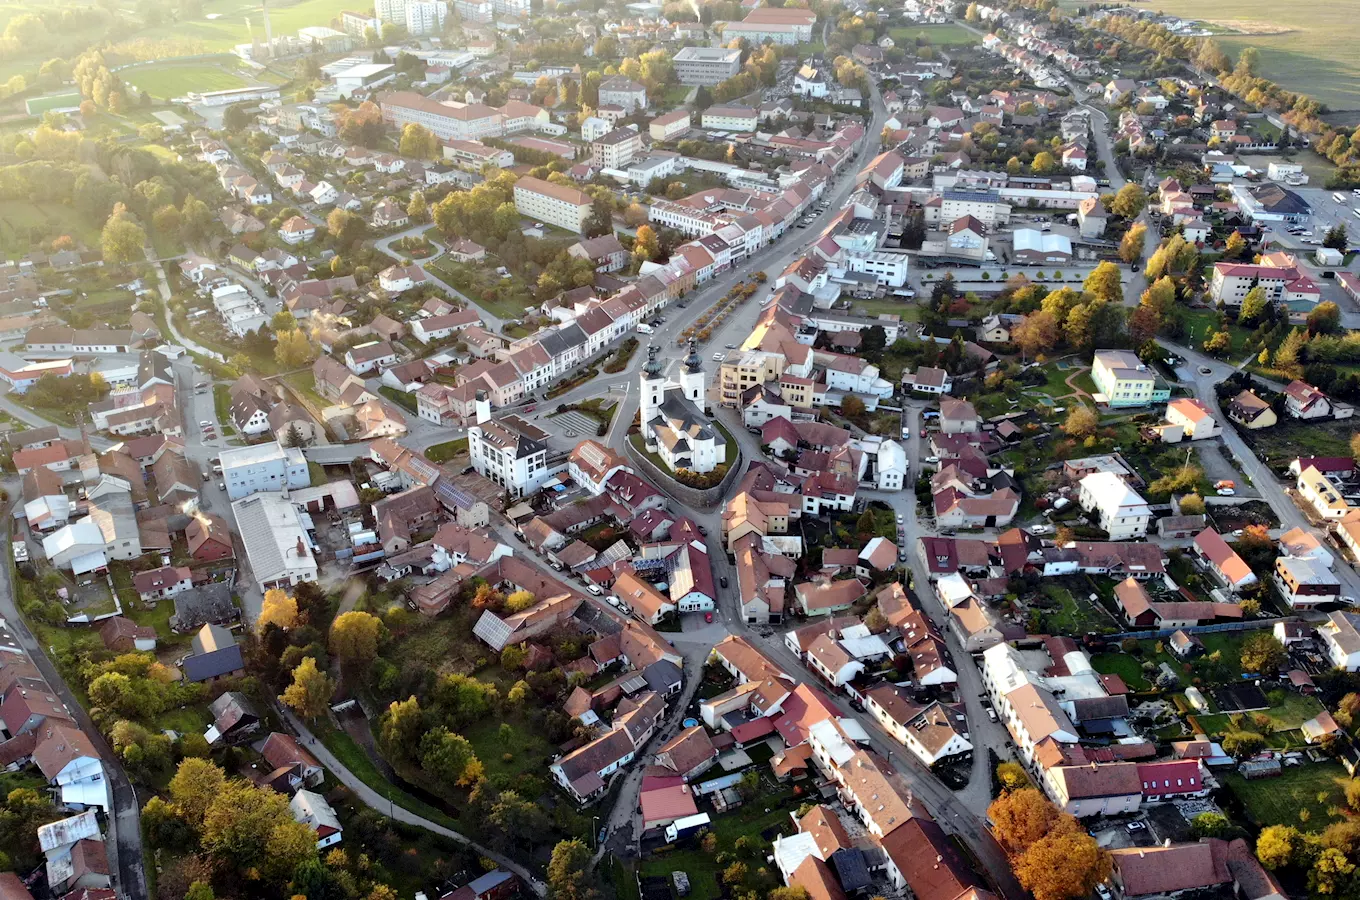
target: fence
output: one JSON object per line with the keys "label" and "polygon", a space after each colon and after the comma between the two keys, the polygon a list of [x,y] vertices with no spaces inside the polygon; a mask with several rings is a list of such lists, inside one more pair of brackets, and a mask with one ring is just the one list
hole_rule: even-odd
{"label": "fence", "polygon": [[1147,631],[1125,632],[1108,635],[1109,640],[1119,641],[1127,638],[1142,639],[1157,639],[1168,637],[1178,631],[1182,631],[1188,634],[1205,634],[1255,630],[1274,627],[1277,623],[1300,621],[1295,617],[1279,617],[1271,619],[1254,620],[1249,622],[1236,622]]}

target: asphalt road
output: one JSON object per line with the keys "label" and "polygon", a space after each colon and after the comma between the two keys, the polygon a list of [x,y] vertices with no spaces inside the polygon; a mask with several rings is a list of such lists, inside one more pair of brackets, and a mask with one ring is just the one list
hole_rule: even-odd
{"label": "asphalt road", "polygon": [[[119,896],[131,900],[146,900],[148,895],[142,857],[139,800],[116,755],[79,701],[74,696],[47,656],[47,648],[41,646],[26,624],[17,607],[16,592],[10,565],[0,565],[0,614],[83,732],[90,739],[101,756],[113,795],[113,811],[107,818],[109,833],[108,848],[111,866],[117,874]],[[17,481],[12,478],[5,484],[12,497],[20,494]],[[10,515],[12,510],[6,505],[5,514]]]}

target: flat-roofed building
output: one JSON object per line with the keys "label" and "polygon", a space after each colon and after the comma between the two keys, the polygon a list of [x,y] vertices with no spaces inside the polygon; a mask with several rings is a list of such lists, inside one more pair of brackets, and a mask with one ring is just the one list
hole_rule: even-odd
{"label": "flat-roofed building", "polygon": [[686,47],[677,52],[673,58],[673,64],[678,78],[682,84],[693,85],[714,85],[737,74],[741,66],[741,52],[737,49],[702,47]]}
{"label": "flat-roofed building", "polygon": [[756,129],[759,116],[758,110],[749,107],[730,105],[714,105],[705,110],[702,115],[702,128],[724,131],[751,132]]}

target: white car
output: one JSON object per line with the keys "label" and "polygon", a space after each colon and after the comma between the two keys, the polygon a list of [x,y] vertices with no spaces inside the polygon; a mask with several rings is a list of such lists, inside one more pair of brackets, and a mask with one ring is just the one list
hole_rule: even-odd
{"label": "white car", "polygon": [[711,358],[715,361],[722,361],[724,358],[724,354],[721,352],[715,352]]}
{"label": "white car", "polygon": [[900,514],[896,514],[896,523],[900,525],[904,523],[904,517]]}
{"label": "white car", "polygon": [[597,585],[592,583],[586,585],[587,590],[594,595],[599,596],[603,594],[602,589]]}
{"label": "white car", "polygon": [[1222,496],[1235,496],[1235,489],[1230,488],[1217,489],[1217,495]]}
{"label": "white car", "polygon": [[206,429],[215,427],[213,422],[205,420],[200,421],[200,427]]}
{"label": "white car", "polygon": [[936,456],[929,456],[925,457],[923,461],[927,463],[938,463],[940,459]]}

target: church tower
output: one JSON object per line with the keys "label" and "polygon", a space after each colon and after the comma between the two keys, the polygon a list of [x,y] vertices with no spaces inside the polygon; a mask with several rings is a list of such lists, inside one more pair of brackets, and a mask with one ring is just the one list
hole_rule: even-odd
{"label": "church tower", "polygon": [[651,421],[658,416],[660,407],[664,399],[665,383],[661,362],[657,357],[657,347],[653,344],[648,344],[648,359],[641,372],[640,426],[646,446],[650,449],[655,449],[655,439],[652,432],[648,426]]}
{"label": "church tower", "polygon": [[695,339],[691,338],[688,345],[689,352],[680,375],[680,384],[684,397],[695,405],[700,412],[706,412],[705,381],[705,376],[702,365],[702,361],[697,352]]}

